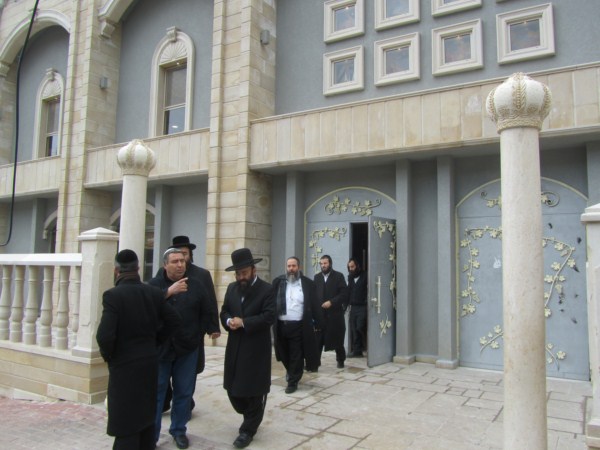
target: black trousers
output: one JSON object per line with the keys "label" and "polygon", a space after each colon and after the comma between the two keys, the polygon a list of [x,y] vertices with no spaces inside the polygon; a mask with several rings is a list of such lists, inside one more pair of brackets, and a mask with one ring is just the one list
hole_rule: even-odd
{"label": "black trousers", "polygon": [[248,433],[251,437],[255,435],[261,422],[262,422],[266,405],[267,395],[255,397],[235,397],[229,394],[228,391],[229,400],[236,412],[243,415],[243,422],[239,429],[239,433]]}
{"label": "black trousers", "polygon": [[152,425],[142,430],[138,433],[126,436],[119,436],[114,438],[113,450],[154,450],[156,445],[155,440],[155,427],[153,423]]}
{"label": "black trousers", "polygon": [[361,353],[366,350],[367,338],[367,309],[366,305],[351,305],[349,320],[349,326],[353,331],[352,347],[351,348],[353,353]]}
{"label": "black trousers", "polygon": [[280,347],[280,354],[282,362],[287,372],[287,379],[288,385],[297,385],[303,375],[304,365],[302,325],[302,321],[286,321],[278,320],[277,324],[278,328],[277,333],[277,337]]}

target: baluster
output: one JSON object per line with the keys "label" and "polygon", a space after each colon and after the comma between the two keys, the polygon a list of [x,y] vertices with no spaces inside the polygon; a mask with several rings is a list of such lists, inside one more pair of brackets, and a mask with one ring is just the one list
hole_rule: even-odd
{"label": "baluster", "polygon": [[10,342],[22,342],[22,330],[23,308],[23,295],[25,266],[21,265],[17,265],[15,268],[15,275],[14,280],[15,286],[14,295],[14,299],[12,307],[12,312],[10,318]]}
{"label": "baluster", "polygon": [[38,315],[39,304],[38,303],[38,280],[39,268],[35,266],[29,266],[28,275],[28,293],[25,311],[25,319],[23,329],[23,340],[25,344],[36,344],[36,323]]}
{"label": "baluster", "polygon": [[54,326],[56,333],[55,348],[62,350],[67,349],[68,345],[67,335],[68,331],[67,327],[68,323],[68,298],[69,266],[61,266],[59,270],[59,298]]}
{"label": "baluster", "polygon": [[71,330],[71,341],[69,347],[75,347],[77,344],[77,335],[79,327],[80,294],[81,276],[81,267],[76,266],[71,269],[71,281],[70,285],[71,289],[71,299],[70,304],[72,305]]}
{"label": "baluster", "polygon": [[52,311],[52,292],[53,286],[54,266],[44,266],[43,273],[44,271],[42,301],[40,314],[39,345],[43,347],[47,347],[51,346],[51,333]]}
{"label": "baluster", "polygon": [[9,321],[11,306],[11,288],[12,266],[6,265],[3,266],[2,285],[2,291],[0,297],[0,340],[9,340]]}

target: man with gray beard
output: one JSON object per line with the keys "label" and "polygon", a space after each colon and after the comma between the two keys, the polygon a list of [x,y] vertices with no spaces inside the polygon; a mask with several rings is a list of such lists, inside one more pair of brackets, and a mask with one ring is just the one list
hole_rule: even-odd
{"label": "man with gray beard", "polygon": [[287,386],[285,392],[290,394],[296,391],[299,382],[303,374],[305,359],[307,370],[316,372],[320,364],[318,347],[315,332],[321,329],[322,319],[322,312],[317,300],[314,282],[303,275],[300,269],[300,260],[293,255],[286,260],[286,274],[275,278],[272,284],[275,292],[277,307],[277,323],[273,326],[275,352],[277,360],[282,362],[287,372],[286,376]]}

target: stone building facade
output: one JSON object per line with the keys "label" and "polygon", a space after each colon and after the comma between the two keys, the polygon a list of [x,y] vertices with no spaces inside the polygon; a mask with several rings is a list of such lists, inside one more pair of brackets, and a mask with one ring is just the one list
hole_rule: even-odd
{"label": "stone building facade", "polygon": [[[586,206],[600,202],[600,34],[595,22],[600,6],[585,0],[545,3],[539,1],[297,0],[40,0],[21,65],[19,57],[29,28],[34,0],[0,3],[0,238],[11,241],[0,249],[4,253],[78,252],[80,233],[98,227],[119,229],[122,175],[115,158],[119,149],[135,138],[154,151],[157,161],[149,177],[146,213],[146,277],[155,272],[173,235],[187,234],[197,246],[195,261],[213,272],[220,299],[232,277],[226,271],[232,250],[246,245],[261,262],[258,273],[269,280],[282,272],[287,255],[300,255],[305,273],[312,277],[322,254],[332,255],[335,268],[343,272],[349,256],[360,257],[370,276],[369,363],[426,361],[450,368],[458,365],[502,369],[499,136],[484,107],[489,92],[514,72],[523,72],[550,87],[554,103],[540,134],[544,238],[547,284],[543,307],[547,320],[548,375],[581,379],[589,379],[587,347],[577,344],[587,337],[585,230],[579,219]],[[13,169],[16,173],[15,203],[11,208]],[[14,140],[19,150],[15,169]],[[18,97],[19,125],[15,127]]]}

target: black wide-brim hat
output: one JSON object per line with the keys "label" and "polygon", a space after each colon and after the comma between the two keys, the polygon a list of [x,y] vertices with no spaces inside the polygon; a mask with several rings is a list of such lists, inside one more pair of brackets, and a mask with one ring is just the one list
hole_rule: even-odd
{"label": "black wide-brim hat", "polygon": [[191,244],[188,236],[180,235],[182,236],[177,236],[173,237],[172,241],[172,245],[168,248],[177,248],[186,247],[192,250],[196,249],[196,245],[192,243]]}
{"label": "black wide-brim hat", "polygon": [[242,248],[234,251],[231,255],[233,265],[225,269],[227,271],[233,271],[242,269],[253,265],[263,260],[260,258],[254,259],[251,252],[249,248]]}

